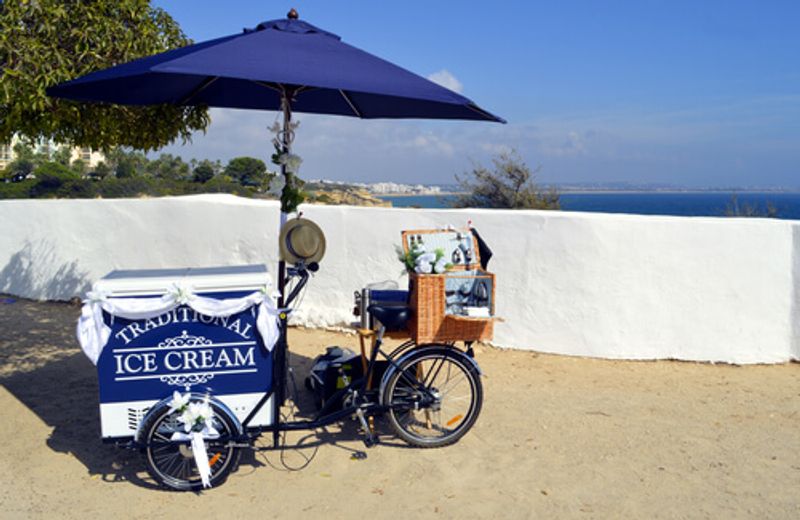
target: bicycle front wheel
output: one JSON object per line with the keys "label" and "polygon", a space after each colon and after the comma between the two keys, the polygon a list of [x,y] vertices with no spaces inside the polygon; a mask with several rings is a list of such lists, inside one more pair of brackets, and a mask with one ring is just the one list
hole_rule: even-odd
{"label": "bicycle front wheel", "polygon": [[384,405],[389,406],[388,417],[389,421],[398,436],[411,445],[424,448],[441,447],[455,443],[473,426],[479,415],[482,406],[483,392],[478,370],[470,358],[461,352],[445,346],[431,346],[421,348],[407,357],[389,377],[384,392]]}
{"label": "bicycle front wheel", "polygon": [[[170,440],[174,432],[183,432],[183,426],[178,419],[178,412],[171,411],[166,405],[149,416],[142,426],[143,437],[146,441],[144,452],[147,470],[156,481],[163,486],[180,491],[197,491],[203,488],[201,478],[196,466],[191,446],[188,442],[178,442]],[[206,450],[209,458],[210,480],[213,487],[224,482],[228,476],[237,467],[241,454],[240,448],[232,446],[229,440],[235,436],[238,430],[234,421],[225,410],[212,401],[211,406],[214,413],[213,426],[220,434],[220,441],[207,442]]]}

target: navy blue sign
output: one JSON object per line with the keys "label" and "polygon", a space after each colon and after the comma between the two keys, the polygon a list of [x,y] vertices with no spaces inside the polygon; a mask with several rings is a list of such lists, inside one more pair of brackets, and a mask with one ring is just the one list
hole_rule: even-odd
{"label": "navy blue sign", "polygon": [[175,391],[210,391],[215,395],[270,392],[272,377],[272,356],[266,349],[256,327],[256,306],[237,314],[226,317],[213,317],[202,315],[187,306],[182,306],[159,316],[144,320],[130,320],[108,316],[104,317],[112,332],[109,341],[104,348],[97,363],[101,403],[161,399],[170,395]]}

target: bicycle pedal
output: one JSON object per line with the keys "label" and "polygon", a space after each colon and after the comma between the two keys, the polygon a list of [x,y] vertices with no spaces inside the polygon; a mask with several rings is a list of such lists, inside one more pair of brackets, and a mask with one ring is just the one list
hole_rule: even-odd
{"label": "bicycle pedal", "polygon": [[371,435],[367,435],[363,440],[364,443],[367,448],[371,448],[378,444],[378,440],[373,436]]}
{"label": "bicycle pedal", "polygon": [[356,451],[351,454],[350,460],[363,460],[367,458],[367,453],[363,451]]}

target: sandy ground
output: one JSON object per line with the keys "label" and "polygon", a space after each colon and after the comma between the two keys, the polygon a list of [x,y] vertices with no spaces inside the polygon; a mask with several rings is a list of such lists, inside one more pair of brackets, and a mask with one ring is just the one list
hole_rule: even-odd
{"label": "sandy ground", "polygon": [[[740,367],[674,362],[615,362],[479,348],[477,357],[486,374],[484,409],[474,429],[456,445],[440,450],[409,449],[384,430],[383,444],[369,450],[366,460],[352,460],[352,451],[365,449],[351,423],[313,435],[295,433],[288,441],[319,445],[298,451],[247,453],[238,471],[222,486],[200,494],[167,492],[154,487],[138,454],[103,445],[99,438],[96,373],[73,339],[73,326],[79,310],[75,305],[18,301],[11,303],[0,297],[0,442],[0,518],[156,518],[235,518],[354,517],[367,514],[371,517],[520,518],[800,518],[800,364]],[[332,343],[355,348],[354,337],[326,332],[292,330],[293,361],[302,374],[310,359]],[[302,470],[291,472],[309,456],[315,458]]]}

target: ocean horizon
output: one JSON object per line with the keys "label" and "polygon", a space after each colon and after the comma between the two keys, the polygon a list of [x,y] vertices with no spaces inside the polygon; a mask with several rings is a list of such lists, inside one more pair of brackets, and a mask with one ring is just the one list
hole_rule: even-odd
{"label": "ocean horizon", "polygon": [[[564,193],[560,194],[561,210],[566,211],[615,213],[650,215],[689,216],[724,216],[735,200],[740,209],[746,206],[756,208],[759,213],[766,214],[768,207],[773,207],[776,213],[774,218],[800,220],[800,193],[790,192],[747,192],[743,191],[717,192],[648,192],[616,192]],[[383,200],[390,201],[394,207],[447,208],[457,195],[446,194],[442,195],[415,195],[381,196]]]}

